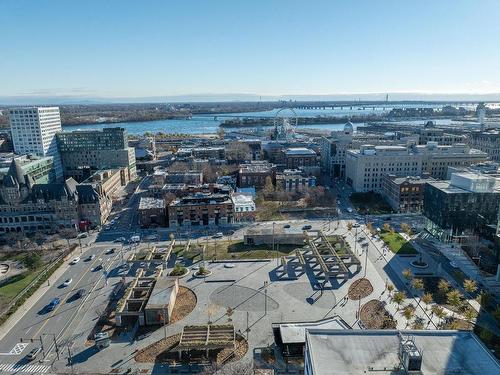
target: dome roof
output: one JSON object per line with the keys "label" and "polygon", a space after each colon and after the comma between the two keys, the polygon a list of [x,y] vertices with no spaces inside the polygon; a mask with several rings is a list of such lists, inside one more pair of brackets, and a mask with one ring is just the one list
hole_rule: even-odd
{"label": "dome roof", "polygon": [[344,126],[344,132],[353,132],[353,126],[352,122],[348,121],[350,122],[347,122]]}

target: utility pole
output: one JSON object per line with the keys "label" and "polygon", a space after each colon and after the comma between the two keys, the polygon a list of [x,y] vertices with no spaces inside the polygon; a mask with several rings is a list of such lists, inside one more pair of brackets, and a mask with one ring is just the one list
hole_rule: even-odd
{"label": "utility pole", "polygon": [[163,320],[164,332],[165,342],[167,339],[167,328],[166,319],[167,315],[166,312],[166,308],[167,307],[163,306]]}
{"label": "utility pole", "polygon": [[265,315],[267,315],[267,288],[265,288],[265,302],[264,300],[265,304],[264,302],[265,306]]}
{"label": "utility pole", "polygon": [[67,347],[68,353],[68,361],[71,367],[72,374],[73,372],[74,374],[73,361],[72,355],[69,344]]}

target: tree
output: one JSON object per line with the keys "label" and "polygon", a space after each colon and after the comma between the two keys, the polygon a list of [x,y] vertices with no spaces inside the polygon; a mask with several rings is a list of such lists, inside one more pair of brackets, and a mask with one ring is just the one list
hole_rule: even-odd
{"label": "tree", "polygon": [[353,227],[353,225],[350,221],[349,223],[348,221],[347,226],[348,231],[351,231]]}
{"label": "tree", "polygon": [[251,158],[251,150],[250,146],[246,143],[242,142],[230,142],[226,149],[226,157],[227,161],[240,162],[252,159]]}
{"label": "tree", "polygon": [[265,184],[263,188],[263,193],[266,198],[270,197],[274,192],[275,190],[272,180],[273,179],[269,176],[267,176],[265,180]]}
{"label": "tree", "polygon": [[392,298],[393,302],[397,304],[397,310],[399,311],[400,306],[403,302],[406,297],[406,294],[402,291],[399,291],[395,292]]}
{"label": "tree", "polygon": [[37,245],[39,250],[41,250],[41,246],[45,243],[47,236],[40,232],[36,232],[33,236],[32,238],[33,242]]}
{"label": "tree", "polygon": [[217,130],[217,134],[219,138],[219,139],[223,140],[225,135],[225,132],[223,128],[219,126],[219,128]]}
{"label": "tree", "polygon": [[69,240],[75,238],[77,235],[77,233],[75,229],[71,228],[65,228],[60,231],[59,234],[62,238],[66,239],[68,248],[70,245],[70,244]]}
{"label": "tree", "polygon": [[461,293],[457,290],[452,290],[447,293],[447,303],[452,306],[456,309],[461,305],[462,301],[462,297]]}
{"label": "tree", "polygon": [[374,227],[373,228],[373,224],[372,222],[368,222],[366,225],[367,230],[373,235],[376,231]]}
{"label": "tree", "polygon": [[401,225],[400,225],[403,232],[409,236],[413,235],[412,234],[411,227],[406,223],[401,223]]}
{"label": "tree", "polygon": [[394,290],[394,285],[392,284],[388,284],[387,287],[387,289],[388,291],[390,297],[391,295]]}
{"label": "tree", "polygon": [[42,263],[40,254],[37,252],[33,251],[28,253],[24,256],[24,257],[22,261],[26,267],[32,270],[37,268],[41,266]]}
{"label": "tree", "polygon": [[[424,293],[421,299],[423,303],[424,302],[427,305],[431,304],[433,301],[433,297],[431,293]],[[426,305],[426,309],[427,311],[427,307]]]}
{"label": "tree", "polygon": [[406,326],[408,326],[409,321],[413,318],[415,314],[415,310],[413,306],[412,305],[408,305],[410,306],[407,306],[403,309],[402,314],[406,320]]}
{"label": "tree", "polygon": [[412,329],[419,330],[425,329],[424,328],[424,320],[422,317],[416,316],[414,321],[412,325]]}
{"label": "tree", "polygon": [[204,167],[202,171],[203,175],[203,181],[206,183],[215,183],[217,180],[218,175],[217,170],[213,167],[209,165],[208,165]]}
{"label": "tree", "polygon": [[411,280],[413,276],[411,270],[409,269],[404,269],[402,272],[403,277],[405,278],[407,282]]}
{"label": "tree", "polygon": [[433,305],[431,309],[432,313],[437,317],[442,320],[445,319],[446,315],[447,315],[442,307],[438,305]]}
{"label": "tree", "polygon": [[190,170],[189,164],[185,162],[183,162],[175,161],[168,169],[168,171],[173,172],[186,172]]}
{"label": "tree", "polygon": [[473,322],[476,318],[478,314],[477,313],[472,307],[468,307],[464,312],[463,315],[468,322],[473,323]]}
{"label": "tree", "polygon": [[422,279],[420,278],[416,278],[412,280],[412,287],[416,290],[418,291],[424,289],[424,283]]}
{"label": "tree", "polygon": [[392,228],[389,223],[384,223],[383,225],[383,229],[385,232],[389,232],[393,229]]}
{"label": "tree", "polygon": [[463,284],[465,291],[471,294],[475,292],[477,289],[477,283],[473,280],[469,279],[465,279],[463,283]]}
{"label": "tree", "polygon": [[440,279],[440,280],[437,287],[438,287],[438,289],[442,294],[446,294],[449,290],[450,288],[450,284],[447,280],[443,279]]}

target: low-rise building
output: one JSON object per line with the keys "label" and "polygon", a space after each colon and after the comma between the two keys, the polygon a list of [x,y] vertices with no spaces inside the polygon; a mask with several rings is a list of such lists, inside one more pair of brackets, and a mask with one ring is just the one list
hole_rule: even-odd
{"label": "low-rise building", "polygon": [[498,220],[498,215],[500,204],[500,180],[486,175],[467,172],[453,173],[450,181],[442,181],[428,182],[425,187],[424,196],[424,215],[426,219],[425,225],[427,230],[442,241],[447,242],[460,239],[460,237],[468,232],[476,233],[484,231],[486,227],[492,225],[496,227]]}
{"label": "low-rise building", "polygon": [[422,211],[424,198],[425,183],[436,180],[427,175],[421,176],[414,176],[398,177],[393,174],[387,174],[382,177],[382,195],[394,211],[397,212],[417,213]]}
{"label": "low-rise building", "polygon": [[101,184],[97,183],[85,183],[76,185],[78,196],[79,228],[81,230],[86,230],[100,226],[102,226],[107,221],[112,209],[112,197],[106,193]]}
{"label": "low-rise building", "polygon": [[23,173],[31,177],[35,183],[40,184],[55,182],[56,176],[54,166],[54,160],[53,156],[48,156],[42,157],[29,154],[31,155],[13,156],[6,161],[8,166],[0,169],[0,178],[8,173],[9,169],[13,163],[18,163]]}
{"label": "low-rise building", "polygon": [[497,162],[500,162],[500,131],[493,129],[481,131],[475,131],[469,134],[468,140],[468,144],[472,147],[480,150],[488,154],[491,159]]}
{"label": "low-rise building", "polygon": [[375,372],[397,374],[449,374],[456,373],[472,375],[493,375],[500,373],[500,365],[493,355],[481,342],[474,333],[468,331],[436,330],[380,330],[340,329],[336,330],[320,329],[306,329],[304,361],[304,375],[338,374],[349,375],[355,375]]}
{"label": "low-rise building", "polygon": [[292,192],[304,192],[308,189],[312,187],[316,186],[316,177],[307,175],[303,170],[297,169],[287,169],[282,172],[278,172],[276,175],[276,186],[281,186],[285,191]]}
{"label": "low-rise building", "polygon": [[165,183],[170,184],[176,184],[183,183],[193,185],[202,184],[203,180],[203,173],[195,171],[189,171],[181,172],[169,171],[165,176]]}
{"label": "low-rise building", "polygon": [[305,147],[292,147],[284,150],[284,162],[287,169],[293,169],[313,167],[318,167],[318,156],[315,151]]}
{"label": "low-rise building", "polygon": [[196,159],[207,159],[224,160],[226,157],[225,152],[225,148],[223,147],[196,147],[192,149],[192,156]]}
{"label": "low-rise building", "polygon": [[255,221],[255,214],[256,206],[252,196],[247,194],[238,193],[234,193],[231,198],[233,202],[234,206],[234,215],[235,221],[241,222],[242,221]]}
{"label": "low-rise building", "polygon": [[270,163],[265,161],[261,161],[257,162],[253,162],[245,164],[240,164],[239,168],[238,177],[238,187],[243,188],[250,187],[254,187],[258,189],[264,187],[266,182],[267,177],[270,177],[273,183],[275,182],[276,165]]}
{"label": "low-rise building", "polygon": [[174,228],[188,226],[216,226],[229,224],[233,222],[234,218],[234,204],[228,194],[211,194],[197,193],[192,195],[176,199],[168,205],[169,226]]}
{"label": "low-rise building", "polygon": [[138,217],[139,225],[144,228],[149,227],[153,225],[158,226],[165,226],[166,222],[166,208],[165,201],[161,199],[149,197],[141,197],[139,204],[138,211]]}

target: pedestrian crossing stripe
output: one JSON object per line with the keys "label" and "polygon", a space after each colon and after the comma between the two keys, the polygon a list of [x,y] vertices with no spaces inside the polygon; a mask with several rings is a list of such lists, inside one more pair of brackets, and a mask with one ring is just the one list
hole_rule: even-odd
{"label": "pedestrian crossing stripe", "polygon": [[9,372],[14,372],[19,373],[17,372],[34,373],[46,373],[50,370],[50,366],[33,364],[19,365],[21,364],[0,364],[0,373]]}
{"label": "pedestrian crossing stripe", "polygon": [[28,343],[17,343],[9,353],[9,355],[19,355],[28,345]]}

